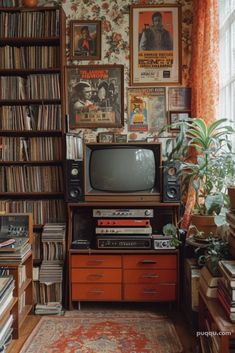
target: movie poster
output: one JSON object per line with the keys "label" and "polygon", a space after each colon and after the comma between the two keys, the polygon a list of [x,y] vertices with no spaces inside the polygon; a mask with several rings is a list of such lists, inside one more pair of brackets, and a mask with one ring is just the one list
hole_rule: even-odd
{"label": "movie poster", "polygon": [[152,86],[158,84],[179,83],[181,79],[180,76],[180,61],[181,54],[179,48],[179,8],[176,6],[171,6],[161,5],[151,6],[133,5],[131,9],[132,34],[131,35],[131,81],[133,85],[148,85]]}
{"label": "movie poster", "polygon": [[72,67],[67,67],[67,75],[66,79],[68,88],[67,99],[67,110],[69,117],[69,128],[90,127],[120,127],[123,123],[123,65],[103,65],[93,66],[81,66],[76,68]]}

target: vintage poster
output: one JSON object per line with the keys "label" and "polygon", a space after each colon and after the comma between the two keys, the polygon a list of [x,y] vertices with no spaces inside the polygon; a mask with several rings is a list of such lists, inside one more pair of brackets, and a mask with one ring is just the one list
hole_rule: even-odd
{"label": "vintage poster", "polygon": [[121,127],[123,123],[123,65],[101,65],[87,66],[83,66],[75,67],[68,67],[66,73],[67,89],[67,99],[66,104],[69,117],[69,128],[90,127]]}
{"label": "vintage poster", "polygon": [[157,87],[155,88],[130,88],[128,91],[128,105],[129,125],[128,127],[129,131],[159,131],[166,123],[166,96],[164,87]]}
{"label": "vintage poster", "polygon": [[179,15],[180,8],[176,5],[158,5],[154,6],[146,5],[132,5],[131,10],[131,85],[147,85],[151,86],[159,84],[180,83],[181,79],[180,67],[181,63],[180,36],[180,30]]}

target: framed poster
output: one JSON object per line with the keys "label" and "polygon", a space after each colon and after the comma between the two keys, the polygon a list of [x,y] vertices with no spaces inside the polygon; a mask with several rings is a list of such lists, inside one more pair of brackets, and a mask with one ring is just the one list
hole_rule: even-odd
{"label": "framed poster", "polygon": [[124,72],[123,65],[100,65],[84,66],[70,66],[66,67],[65,72],[66,112],[69,117],[69,129],[80,128],[116,127],[121,127],[123,123],[124,110],[123,106],[124,78]]}
{"label": "framed poster", "polygon": [[191,109],[191,88],[185,87],[169,87],[168,90],[168,110],[171,111],[190,111]]}
{"label": "framed poster", "polygon": [[142,85],[150,86],[176,84],[181,83],[181,8],[177,5],[132,5],[130,15],[130,51],[131,85],[135,86]]}
{"label": "framed poster", "polygon": [[101,23],[102,22],[98,21],[72,20],[74,21],[70,21],[70,51],[71,49],[70,55],[71,59],[84,60],[97,60],[101,59]]}
{"label": "framed poster", "polygon": [[128,114],[129,118],[128,131],[159,131],[167,123],[166,110],[166,98],[165,87],[157,87],[153,88],[128,88]]}

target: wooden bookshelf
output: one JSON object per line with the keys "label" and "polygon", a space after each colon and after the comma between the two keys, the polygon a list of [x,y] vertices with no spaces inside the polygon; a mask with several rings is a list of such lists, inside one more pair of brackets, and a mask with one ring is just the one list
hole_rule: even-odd
{"label": "wooden bookshelf", "polygon": [[[39,7],[34,8],[12,7],[0,7],[0,144],[3,148],[0,152],[0,177],[1,181],[0,200],[0,211],[11,213],[32,212],[34,226],[40,225],[36,232],[40,233],[44,224],[48,222],[63,222],[65,218],[63,167],[64,153],[64,141],[63,136],[65,125],[63,117],[62,104],[65,58],[65,15],[62,7]],[[19,316],[19,322],[16,326],[16,332],[32,307],[32,298],[28,298],[27,292],[33,293],[32,273],[30,279],[26,281],[18,292],[26,292],[25,305]],[[39,178],[41,184],[37,183],[35,178]],[[9,188],[9,180],[13,188]]]}

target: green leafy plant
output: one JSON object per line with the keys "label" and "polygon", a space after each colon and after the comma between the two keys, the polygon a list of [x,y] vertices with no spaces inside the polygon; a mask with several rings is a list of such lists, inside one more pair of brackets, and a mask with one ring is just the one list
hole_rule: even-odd
{"label": "green leafy plant", "polygon": [[178,231],[177,227],[173,224],[169,223],[170,224],[166,224],[163,228],[163,235],[172,238],[171,241],[171,245],[175,247],[177,247],[182,243],[180,239],[179,238]]}
{"label": "green leafy plant", "polygon": [[206,240],[208,240],[208,246],[205,248],[203,248],[203,254],[201,254],[202,248],[196,248],[195,252],[199,266],[202,266],[207,265],[214,276],[218,275],[218,262],[229,258],[228,243],[228,242],[221,239],[216,238],[212,237],[210,237]]}
{"label": "green leafy plant", "polygon": [[[179,175],[181,176],[182,184],[187,186],[191,185],[195,191],[196,199],[194,209],[194,213],[205,215],[219,215],[224,207],[228,207],[228,198],[226,192],[226,185],[225,183],[226,177],[234,173],[232,162],[230,158],[232,147],[228,136],[235,132],[230,126],[226,124],[227,120],[223,119],[217,120],[208,125],[202,119],[196,118],[186,122],[171,125],[171,128],[178,128],[179,132],[173,144],[174,138],[170,138],[167,143],[167,150],[171,144],[171,149],[166,156],[168,160],[175,160],[180,162],[180,168]],[[222,223],[223,217],[217,219],[219,225]],[[169,128],[168,124],[165,128]]]}

